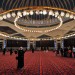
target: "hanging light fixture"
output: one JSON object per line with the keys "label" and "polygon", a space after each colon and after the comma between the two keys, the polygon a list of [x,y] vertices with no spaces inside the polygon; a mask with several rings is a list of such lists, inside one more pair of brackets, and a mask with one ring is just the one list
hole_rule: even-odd
{"label": "hanging light fixture", "polygon": [[23,16],[26,16],[27,12],[25,11],[23,11]]}
{"label": "hanging light fixture", "polygon": [[12,14],[12,17],[16,17],[16,16],[15,12],[12,12],[11,16]]}
{"label": "hanging light fixture", "polygon": [[[47,7],[43,6],[43,7],[40,6],[35,8],[35,6],[31,7],[29,7],[19,8],[7,11],[6,11],[2,13],[0,13],[0,21],[4,19],[11,18],[11,15],[13,17],[17,17],[17,16],[21,17],[25,16],[29,17],[27,16],[35,14],[37,15],[41,14],[46,15],[50,15],[56,17],[60,20],[60,25],[62,25],[63,24],[62,17],[65,17],[66,19],[66,17],[71,19],[75,19],[75,12],[64,9],[59,8]],[[61,26],[59,26],[56,28],[51,29],[43,31],[37,30],[33,30],[23,29],[20,27],[19,27],[16,25],[17,28],[21,29],[26,32],[31,32],[35,33],[35,32],[39,33],[40,32],[41,33],[46,32],[44,33],[49,32],[57,29]],[[58,37],[61,38],[65,38],[70,37],[75,35],[74,33],[73,35],[69,35],[64,37]],[[0,34],[1,35],[5,37],[9,37],[11,36],[3,35],[5,34]],[[15,22],[14,20],[15,23],[18,19],[19,18],[15,18]],[[18,39],[19,38],[13,37],[10,38],[14,38]],[[43,23],[45,22],[40,22]],[[46,40],[48,39],[43,39]],[[50,19],[49,17],[48,19]],[[20,37],[19,39],[21,39]],[[45,20],[45,19],[44,18],[44,20]],[[40,23],[39,22],[39,24],[40,24]],[[27,40],[27,39],[26,38],[26,40]]]}
{"label": "hanging light fixture", "polygon": [[55,15],[57,15],[58,17],[59,13],[58,11],[57,11],[55,11]]}
{"label": "hanging light fixture", "polygon": [[11,16],[11,14],[9,12],[7,15],[7,18],[10,18]]}
{"label": "hanging light fixture", "polygon": [[7,18],[5,13],[3,16],[3,19],[6,19]]}
{"label": "hanging light fixture", "polygon": [[60,12],[62,13],[60,14],[62,17],[66,15],[65,14],[64,12]]}
{"label": "hanging light fixture", "polygon": [[4,19],[2,18],[4,17],[0,16],[0,21]]}
{"label": "hanging light fixture", "polygon": [[43,11],[38,12],[41,14],[43,14]]}
{"label": "hanging light fixture", "polygon": [[43,10],[43,15],[46,15],[47,13],[47,11],[45,10]]}
{"label": "hanging light fixture", "polygon": [[26,15],[29,15],[29,12],[26,12]]}
{"label": "hanging light fixture", "polygon": [[39,10],[36,10],[35,12],[38,16],[39,14]]}
{"label": "hanging light fixture", "polygon": [[70,19],[73,19],[74,17],[72,13],[70,16]]}
{"label": "hanging light fixture", "polygon": [[68,17],[71,15],[68,13],[67,12],[65,16]]}
{"label": "hanging light fixture", "polygon": [[31,9],[30,14],[31,15],[35,14],[34,13]]}
{"label": "hanging light fixture", "polygon": [[51,9],[49,12],[49,15],[55,14],[54,13]]}

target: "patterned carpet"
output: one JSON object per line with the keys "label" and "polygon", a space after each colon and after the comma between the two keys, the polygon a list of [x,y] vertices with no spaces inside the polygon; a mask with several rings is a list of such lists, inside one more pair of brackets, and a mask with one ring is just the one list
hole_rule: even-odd
{"label": "patterned carpet", "polygon": [[2,55],[2,53],[0,53],[0,75],[75,75],[75,59],[73,58],[69,58],[58,56],[56,56],[54,52],[50,51],[46,52],[40,51],[35,51],[33,54],[31,51],[27,51],[24,56],[25,57],[24,60],[24,69],[20,70],[18,70],[16,69],[17,65],[17,63],[16,59],[15,59],[17,55],[13,53],[10,57],[10,55],[8,51],[5,55]]}

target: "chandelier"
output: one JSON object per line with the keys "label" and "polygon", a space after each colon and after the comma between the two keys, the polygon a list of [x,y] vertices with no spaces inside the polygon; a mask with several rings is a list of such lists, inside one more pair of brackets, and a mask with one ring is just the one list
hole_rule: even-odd
{"label": "chandelier", "polygon": [[[66,18],[75,19],[75,12],[67,10],[67,9],[58,8],[45,6],[31,6],[29,7],[25,7],[12,9],[4,12],[2,13],[0,13],[0,21],[3,21],[1,20],[13,17],[15,18],[14,21],[14,23],[15,27],[25,32],[42,33],[46,33],[52,31],[53,31],[59,28],[63,25],[63,20],[61,19],[65,17]],[[59,21],[57,22],[59,22],[57,26],[53,28],[49,27],[44,28],[40,28],[39,30],[36,28],[28,28],[24,26],[19,26],[17,23],[18,19],[22,17],[27,17],[35,15],[38,16],[36,15],[41,15],[39,14],[46,16],[46,15],[51,16],[58,19]],[[53,38],[49,39],[44,39],[47,40],[60,39],[70,37],[70,36],[74,36],[75,34],[71,34],[73,35],[64,36],[66,37]],[[19,38],[7,36],[1,33],[0,35],[4,36],[5,37],[9,37],[7,38],[11,37],[10,38],[18,39],[22,40],[22,39],[23,38]],[[31,39],[34,40],[41,40],[39,39]],[[47,18],[47,20],[50,20],[50,18]],[[28,39],[23,39],[23,40],[27,40]],[[46,20],[45,18],[44,20]]]}

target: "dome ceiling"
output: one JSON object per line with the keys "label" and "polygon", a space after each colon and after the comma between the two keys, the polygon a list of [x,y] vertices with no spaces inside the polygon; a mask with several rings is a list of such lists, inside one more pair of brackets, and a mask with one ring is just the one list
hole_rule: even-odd
{"label": "dome ceiling", "polygon": [[[1,8],[6,11],[6,10],[10,10],[16,8],[26,7],[29,6],[27,7],[32,6],[48,6],[52,7],[63,8],[69,10],[74,11],[75,4],[75,0],[1,0],[0,5]],[[56,18],[52,16],[45,15],[39,14],[41,15],[35,15],[35,14],[31,16],[30,15],[26,17],[19,18],[18,22],[17,23],[23,26],[30,27],[46,27],[56,25],[59,23],[59,20]],[[65,22],[68,21],[66,22],[70,21],[68,18],[63,18],[63,22]],[[10,18],[12,19],[6,19],[12,22],[14,22],[14,18]]]}
{"label": "dome ceiling", "polygon": [[18,8],[28,6],[46,6],[55,7],[62,8],[70,10],[74,10],[73,9],[75,6],[75,0],[1,0],[0,3],[0,7],[4,9],[2,10],[9,10],[14,8]]}
{"label": "dome ceiling", "polygon": [[[52,31],[51,32],[49,31],[49,32],[44,33],[42,32],[42,33],[36,32],[36,33],[35,32],[25,32],[19,29],[14,26],[14,19],[15,19],[15,17],[7,18],[6,19],[3,19],[3,21],[0,21],[0,28],[1,26],[6,26],[12,29],[11,30],[15,30],[16,32],[13,31],[9,33],[8,33],[10,30],[8,32],[6,32],[6,30],[5,31],[6,33],[8,33],[9,34],[9,36],[12,36],[12,34],[15,36],[20,36],[23,37],[24,36],[25,37],[30,39],[30,38],[32,39],[32,38],[43,38],[44,37],[44,38],[59,38],[59,37],[63,37],[68,34],[69,31],[73,30],[74,27],[74,32],[75,32],[75,20],[72,19],[72,18],[68,18],[68,17],[61,17],[63,21],[63,26],[60,27],[59,29]],[[24,8],[28,6],[29,8],[30,6],[49,6],[49,7],[55,7],[55,8],[63,8],[63,9],[66,9],[71,11],[75,11],[75,0],[2,0],[0,1],[0,8],[3,9],[3,11],[8,11],[8,10],[15,9],[15,8],[22,8],[23,6]],[[60,22],[59,22],[59,19],[56,17],[52,15],[49,15],[49,12],[48,12],[48,15],[46,14],[46,15],[41,14],[41,15],[39,14],[39,15],[37,15],[35,14],[35,11],[33,15],[26,15],[26,16],[23,16],[18,19],[17,23],[20,27],[26,28],[27,27],[27,29],[33,30],[34,29],[34,31],[38,30],[38,31],[43,29],[44,32],[46,27],[47,29],[50,28],[50,29],[53,29],[53,28],[57,27]],[[1,32],[4,32],[4,30],[3,29],[5,29],[5,28],[1,28],[2,29]],[[59,12],[60,15],[61,12],[57,10]],[[17,16],[17,12],[16,12],[16,16]],[[18,34],[18,35],[15,35],[15,34]],[[55,13],[56,10],[54,12]],[[13,34],[12,32],[14,32]],[[20,33],[21,35],[19,35]],[[22,34],[23,36],[21,36]],[[23,13],[23,10],[22,13]],[[74,16],[75,17],[75,15]],[[36,20],[36,19],[38,19]],[[51,10],[51,9],[50,9]],[[19,10],[18,10],[19,11]],[[66,13],[65,14],[66,14]],[[23,14],[22,14],[23,15]],[[71,16],[72,17],[72,16]],[[36,35],[35,34],[36,34]],[[35,35],[35,36],[34,35]]]}

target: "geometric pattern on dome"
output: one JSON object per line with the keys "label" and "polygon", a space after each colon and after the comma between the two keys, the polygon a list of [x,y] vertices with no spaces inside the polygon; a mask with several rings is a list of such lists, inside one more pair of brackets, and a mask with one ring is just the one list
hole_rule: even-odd
{"label": "geometric pattern on dome", "polygon": [[10,9],[22,7],[29,6],[46,6],[55,7],[62,8],[70,10],[74,10],[73,9],[75,6],[75,0],[1,0],[0,3],[0,7],[1,7],[5,10],[9,10]]}
{"label": "geometric pattern on dome", "polygon": [[[27,7],[32,6],[48,6],[53,7],[62,8],[70,10],[74,11],[73,10],[75,6],[75,0],[1,0],[0,3],[0,7],[4,9],[2,10],[8,10],[16,8],[26,7],[29,6]],[[28,16],[27,20],[25,19],[26,20],[22,19],[19,19],[18,22],[19,24],[23,25],[23,24],[30,27],[32,26],[35,27],[36,26],[37,27],[41,27],[50,26],[56,24],[58,24],[59,23],[57,18],[49,17],[51,16],[48,17],[47,15],[43,16],[43,15],[38,16],[37,14],[37,16],[33,15],[34,16]],[[46,21],[41,20],[43,21],[40,20],[42,19],[46,19],[44,18],[49,19]],[[37,18],[38,21],[34,20]]]}

